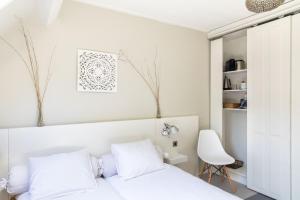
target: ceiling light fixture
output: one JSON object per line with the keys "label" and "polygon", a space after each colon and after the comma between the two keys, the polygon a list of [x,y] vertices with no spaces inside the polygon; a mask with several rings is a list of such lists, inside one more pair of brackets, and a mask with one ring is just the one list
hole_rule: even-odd
{"label": "ceiling light fixture", "polygon": [[252,12],[259,13],[270,11],[278,7],[283,4],[285,0],[246,0],[246,6],[248,10]]}

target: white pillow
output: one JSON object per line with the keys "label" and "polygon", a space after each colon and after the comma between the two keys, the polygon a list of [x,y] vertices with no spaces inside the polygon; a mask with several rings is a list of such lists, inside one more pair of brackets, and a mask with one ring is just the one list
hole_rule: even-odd
{"label": "white pillow", "polygon": [[[20,166],[15,166],[10,169],[9,174],[8,182],[7,187],[7,192],[11,195],[18,195],[23,193],[28,192],[29,188],[29,170],[27,165],[18,165]],[[99,174],[100,167],[97,158],[93,156],[90,156],[91,161],[92,165],[93,172],[95,177],[98,177],[102,174]]]}
{"label": "white pillow", "polygon": [[98,161],[100,160],[98,159],[94,156],[90,155],[90,157],[92,168],[93,173],[95,178],[97,178],[101,176],[102,174],[100,172],[100,165]]}
{"label": "white pillow", "polygon": [[105,154],[107,155],[103,155],[99,161],[99,162],[101,166],[102,174],[104,178],[107,178],[117,175],[117,169],[115,160],[112,154]]}
{"label": "white pillow", "polygon": [[154,146],[149,139],[141,141],[131,143],[119,144],[113,144],[111,147],[112,153],[115,159],[117,168],[118,175],[122,178],[126,180],[132,178],[145,174],[158,170],[163,169],[164,167],[163,161],[157,152]]}
{"label": "white pillow", "polygon": [[50,156],[45,157],[29,158],[30,183],[29,192],[32,200],[39,200],[45,198],[54,198],[58,197],[74,192],[81,191],[85,191],[96,187],[96,181],[93,174],[92,169],[91,162],[88,153],[85,151],[78,151],[78,152],[58,154]]}
{"label": "white pillow", "polygon": [[[108,178],[114,176],[118,174],[116,164],[116,162],[113,155],[111,154],[106,154],[100,157],[98,164],[99,162],[100,171],[100,175],[103,175],[104,178]],[[163,160],[163,152],[161,148],[157,145],[155,145],[155,149],[156,149],[161,159]]]}
{"label": "white pillow", "polygon": [[17,195],[28,191],[29,185],[29,176],[28,167],[25,165],[19,165],[21,166],[16,166],[11,168],[9,174],[8,182],[7,187],[7,192],[11,195]]}

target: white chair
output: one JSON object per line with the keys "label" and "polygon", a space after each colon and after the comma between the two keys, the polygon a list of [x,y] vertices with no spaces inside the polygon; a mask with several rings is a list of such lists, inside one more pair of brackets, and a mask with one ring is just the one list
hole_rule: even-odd
{"label": "white chair", "polygon": [[[200,176],[202,176],[204,172],[208,171],[208,182],[211,183],[212,176],[216,174],[222,175],[223,181],[225,177],[228,181],[230,185],[233,192],[236,192],[236,186],[233,184],[227,169],[226,165],[233,164],[235,161],[235,159],[226,153],[223,147],[217,134],[214,130],[201,130],[199,134],[198,147],[197,151],[198,155],[203,162],[204,160],[204,165],[201,171]],[[216,170],[213,174],[213,167]]]}

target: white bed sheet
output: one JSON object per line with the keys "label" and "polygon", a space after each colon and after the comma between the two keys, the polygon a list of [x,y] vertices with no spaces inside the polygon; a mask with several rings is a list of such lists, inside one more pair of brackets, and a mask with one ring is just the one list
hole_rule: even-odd
{"label": "white bed sheet", "polygon": [[166,165],[165,169],[158,171],[129,180],[122,180],[119,176],[114,176],[106,179],[113,187],[124,199],[129,200],[241,200],[241,199],[216,187],[213,186],[204,181],[185,172],[174,166]]}
{"label": "white bed sheet", "polygon": [[[91,190],[86,192],[77,192],[60,197],[53,199],[54,198],[44,200],[124,200],[113,188],[112,186],[103,179],[102,178],[98,178],[100,179],[97,179],[97,187],[95,190]],[[25,193],[16,198],[18,199],[16,200],[31,200],[30,197],[29,193]]]}

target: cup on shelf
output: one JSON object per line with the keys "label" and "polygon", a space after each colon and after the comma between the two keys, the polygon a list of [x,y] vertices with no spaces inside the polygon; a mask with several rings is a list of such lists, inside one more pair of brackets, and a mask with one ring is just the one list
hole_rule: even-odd
{"label": "cup on shelf", "polygon": [[238,60],[234,61],[236,62],[236,69],[238,70],[242,70],[246,69],[246,65],[244,60]]}
{"label": "cup on shelf", "polygon": [[244,81],[240,83],[240,89],[243,90],[247,90],[247,83]]}

